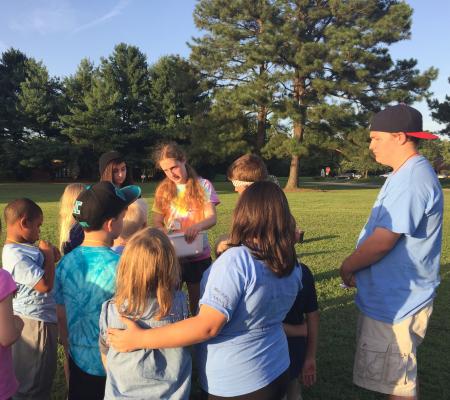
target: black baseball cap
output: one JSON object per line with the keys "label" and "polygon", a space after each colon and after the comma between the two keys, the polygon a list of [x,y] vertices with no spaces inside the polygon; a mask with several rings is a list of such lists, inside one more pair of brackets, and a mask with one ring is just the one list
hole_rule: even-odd
{"label": "black baseball cap", "polygon": [[111,182],[104,181],[87,187],[84,191],[79,194],[74,204],[73,212],[73,216],[82,227],[94,230],[100,230],[104,222],[109,219],[117,216],[141,195],[141,190],[139,186],[131,185],[120,189],[115,187]]}
{"label": "black baseball cap", "polygon": [[108,151],[110,152],[103,153],[100,158],[99,161],[99,168],[100,176],[102,176],[107,166],[110,162],[115,160],[119,161],[123,161],[123,157],[122,154],[117,151]]}
{"label": "black baseball cap", "polygon": [[370,131],[386,132],[391,133],[403,132],[408,136],[417,137],[417,138],[430,140],[439,139],[439,137],[428,132],[424,132],[422,126],[422,114],[416,109],[405,104],[400,104],[388,107],[374,115],[371,122]]}

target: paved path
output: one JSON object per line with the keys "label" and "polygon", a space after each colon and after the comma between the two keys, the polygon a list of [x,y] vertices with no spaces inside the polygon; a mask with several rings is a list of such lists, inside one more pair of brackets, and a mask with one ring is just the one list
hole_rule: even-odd
{"label": "paved path", "polygon": [[300,182],[299,187],[306,186],[345,186],[349,187],[368,188],[379,188],[383,185],[371,183],[358,183],[354,181],[343,181],[345,182],[339,181],[334,182],[328,181],[307,181],[303,182]]}

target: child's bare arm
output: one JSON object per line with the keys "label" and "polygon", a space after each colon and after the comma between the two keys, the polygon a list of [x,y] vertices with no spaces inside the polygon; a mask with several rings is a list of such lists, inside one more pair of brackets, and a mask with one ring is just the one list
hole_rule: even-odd
{"label": "child's bare arm", "polygon": [[158,212],[153,212],[152,215],[153,227],[157,228],[166,232],[166,229],[164,225],[164,218],[163,214],[157,213]]}
{"label": "child's bare arm", "polygon": [[307,336],[308,332],[308,328],[306,322],[303,323],[298,325],[289,324],[287,323],[283,323],[283,326],[286,336],[291,337]]}
{"label": "child's bare arm", "polygon": [[101,353],[101,358],[105,371],[107,368],[107,361],[106,354]]}
{"label": "child's bare arm", "polygon": [[57,308],[57,318],[59,335],[60,341],[63,346],[65,353],[67,359],[69,355],[68,333],[67,328],[67,322],[65,306],[63,305],[59,305],[58,303]]}
{"label": "child's bare arm", "polygon": [[303,383],[306,387],[313,385],[316,381],[317,368],[316,365],[316,357],[318,340],[319,326],[319,311],[314,311],[306,314],[307,324],[307,341],[306,354],[304,363],[301,374],[301,379]]}
{"label": "child's bare arm", "polygon": [[205,218],[201,221],[187,228],[184,233],[187,242],[189,243],[193,241],[196,237],[200,231],[206,230],[214,226],[217,222],[216,209],[214,204],[210,202],[205,204],[204,214]]}
{"label": "child's bare arm", "polygon": [[35,290],[41,293],[48,293],[53,289],[55,272],[55,256],[56,254],[54,246],[50,243],[42,240],[39,243],[39,248],[44,256],[44,273],[42,277],[36,284],[34,287]]}
{"label": "child's bare arm", "polygon": [[19,317],[14,315],[13,312],[12,299],[13,295],[11,294],[1,301],[0,302],[0,345],[4,347],[10,346],[17,341],[21,334],[23,327],[23,322]]}

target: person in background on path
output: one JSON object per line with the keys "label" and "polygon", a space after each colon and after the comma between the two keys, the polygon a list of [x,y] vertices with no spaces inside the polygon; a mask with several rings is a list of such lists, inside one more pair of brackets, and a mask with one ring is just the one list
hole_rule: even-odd
{"label": "person in background on path", "polygon": [[330,176],[331,170],[331,169],[328,165],[325,169],[325,173],[326,177]]}
{"label": "person in background on path", "polygon": [[126,328],[119,317],[124,316],[132,319],[144,329],[163,327],[187,318],[189,313],[185,294],[180,290],[181,274],[180,266],[173,247],[165,234],[156,228],[147,228],[134,235],[127,244],[118,264],[116,283],[116,290],[114,298],[104,303],[100,317],[100,348],[107,375],[105,394],[105,400],[122,399],[155,399],[188,400],[190,392],[191,372],[191,356],[188,348],[179,347],[158,350],[146,349],[129,353],[119,353],[107,343],[107,328]]}
{"label": "person in background on path", "polygon": [[341,265],[340,272],[345,285],[357,287],[356,304],[360,311],[357,330],[357,343],[353,376],[353,383],[364,388],[389,395],[391,399],[418,399],[416,350],[424,338],[433,306],[433,300],[440,281],[439,274],[442,235],[443,201],[442,188],[432,167],[426,158],[418,153],[417,144],[419,140],[437,139],[438,137],[422,130],[422,116],[418,110],[404,104],[384,108],[372,118],[370,129],[370,148],[377,162],[393,169],[380,191],[368,220],[359,237],[356,249]]}
{"label": "person in background on path", "polygon": [[[189,243],[193,241],[201,231],[206,231],[215,225],[217,220],[216,213],[216,206],[221,203],[211,182],[198,176],[195,171],[187,162],[186,154],[175,142],[165,144],[161,144],[154,152],[155,165],[159,166],[164,173],[166,177],[158,186],[155,193],[154,203],[152,208],[153,214],[153,226],[162,230],[167,233],[176,232],[184,232],[185,240]],[[191,314],[196,314],[200,293],[200,283],[203,273],[211,264],[211,253],[208,241],[205,234],[202,253],[198,255],[181,259],[182,279],[187,284]]]}
{"label": "person in background on path", "polygon": [[56,271],[56,297],[59,334],[69,365],[69,387],[68,400],[103,399],[106,377],[102,363],[98,344],[99,330],[99,320],[102,304],[113,296],[115,290],[116,266],[120,256],[110,249],[114,239],[118,237],[122,229],[123,220],[127,207],[141,195],[139,186],[128,186],[118,190],[111,182],[101,182],[86,188],[77,198],[73,210],[73,216],[83,228],[85,236],[83,243],[62,258]]}
{"label": "person in background on path", "polygon": [[80,183],[74,183],[67,185],[60,199],[59,222],[59,247],[61,254],[65,255],[81,244],[84,238],[84,233],[82,228],[74,218],[72,214],[75,201],[79,194],[85,189],[85,185]]}
{"label": "person in background on path", "polygon": [[118,238],[114,240],[114,243],[111,249],[118,254],[122,254],[126,245],[128,241],[134,234],[147,226],[148,212],[148,207],[147,203],[144,199],[140,198],[134,202],[128,207],[123,221],[123,225],[121,233]]}
{"label": "person in background on path", "polygon": [[101,155],[99,162],[100,181],[107,181],[113,183],[117,188],[121,188],[130,185],[134,183],[132,178],[131,171],[127,169],[127,165],[121,153],[114,151],[110,151]]}
{"label": "person in background on path", "polygon": [[[0,400],[6,400],[12,397],[18,389],[19,384],[15,376],[12,357],[11,347],[20,337],[24,324],[21,318],[13,313],[13,297],[17,290],[17,286],[10,274],[10,273],[0,267]],[[1,233],[1,220],[0,222],[0,235]]]}
{"label": "person in background on path", "polygon": [[56,321],[56,306],[53,294],[55,263],[60,259],[60,252],[48,242],[40,240],[38,248],[33,245],[39,239],[41,226],[43,222],[43,214],[41,209],[33,200],[22,198],[9,202],[4,211],[4,217],[7,228],[6,240],[3,248],[2,257],[3,268],[11,274],[18,288],[17,294],[13,301],[14,313],[20,316],[24,324],[20,338],[13,344],[12,351],[15,374],[19,382],[19,387],[13,399],[49,399],[57,362],[57,341],[58,335]]}

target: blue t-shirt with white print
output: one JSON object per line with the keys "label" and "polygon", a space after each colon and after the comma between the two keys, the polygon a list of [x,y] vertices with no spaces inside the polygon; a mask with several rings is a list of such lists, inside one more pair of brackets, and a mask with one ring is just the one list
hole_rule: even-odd
{"label": "blue t-shirt with white print", "polygon": [[216,337],[196,346],[201,387],[210,394],[226,397],[237,396],[253,392],[269,384],[286,370],[290,363],[287,342],[282,323],[302,286],[301,281],[301,270],[297,265],[290,275],[279,278],[261,261],[254,258],[250,250],[244,246],[227,249],[204,274],[201,283],[202,296],[199,305],[207,305],[222,313],[228,320]]}
{"label": "blue t-shirt with white print", "polygon": [[99,319],[103,303],[114,295],[115,289],[116,268],[120,256],[108,247],[97,247],[79,246],[63,257],[56,270],[55,295],[56,303],[65,306],[70,354],[71,358],[80,369],[89,374],[99,376],[106,376],[101,359],[98,342],[99,334]]}
{"label": "blue t-shirt with white print", "polygon": [[377,198],[369,218],[360,235],[357,246],[363,243],[370,234],[378,227],[384,228],[401,235],[394,248],[379,261],[356,273],[357,294],[356,303],[362,313],[376,320],[391,323],[396,323],[414,314],[434,298],[436,288],[440,282],[439,269],[442,235],[443,201],[442,188],[430,163],[422,155],[411,158],[398,170],[388,177]]}
{"label": "blue t-shirt with white print", "polygon": [[39,292],[33,288],[42,278],[45,272],[43,267],[44,261],[44,254],[36,247],[29,244],[10,243],[4,245],[2,253],[2,260],[3,268],[11,274],[17,285],[18,289],[17,294],[13,299],[13,303],[14,313],[24,317],[51,323],[56,323],[56,306],[54,298],[53,291],[46,293]]}

